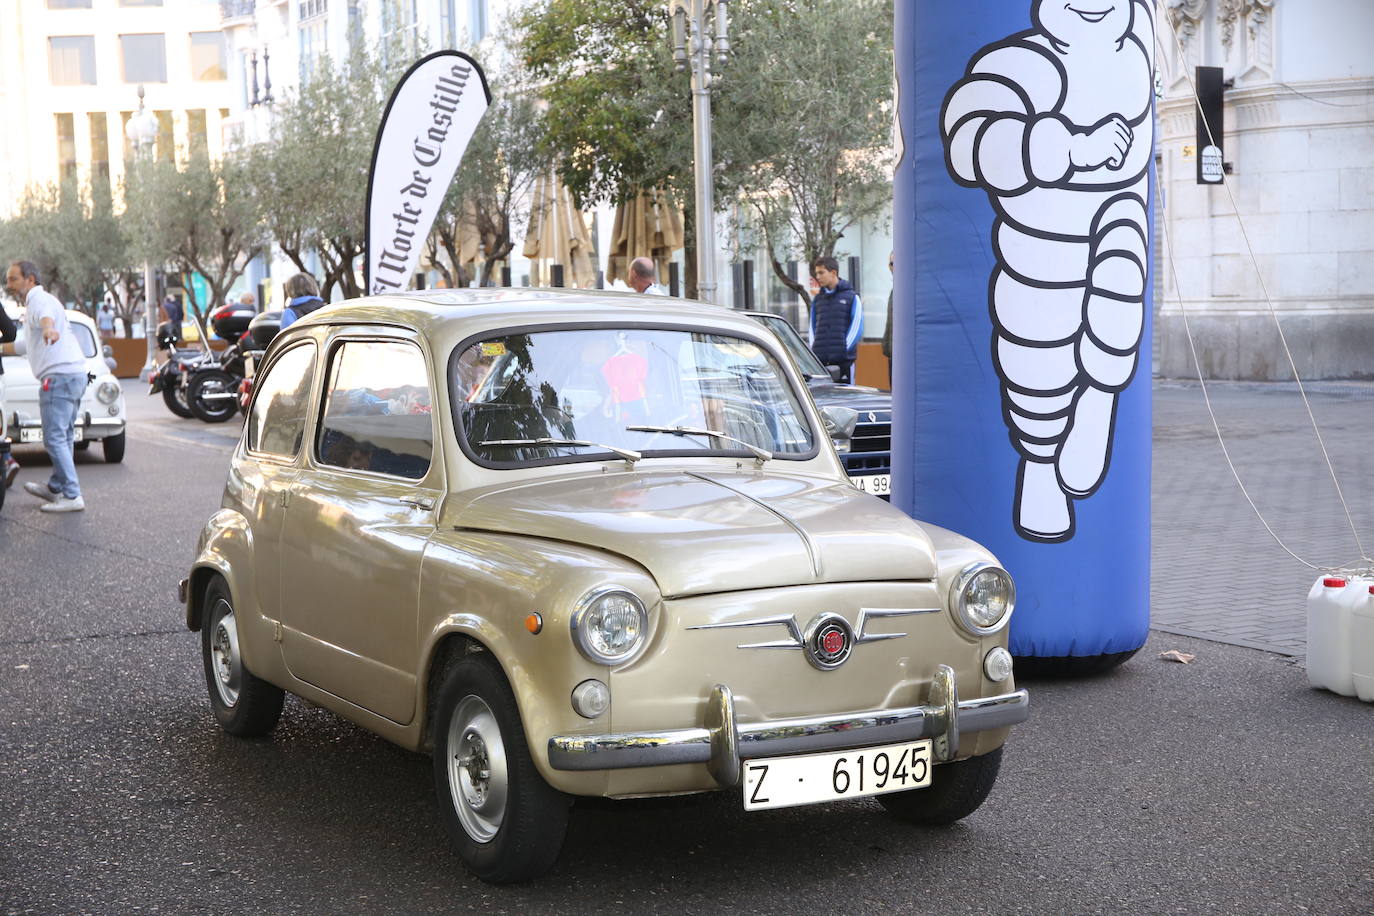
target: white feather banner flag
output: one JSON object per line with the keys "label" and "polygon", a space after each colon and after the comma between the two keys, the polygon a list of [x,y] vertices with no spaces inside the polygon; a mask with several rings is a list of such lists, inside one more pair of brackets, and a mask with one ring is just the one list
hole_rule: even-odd
{"label": "white feather banner flag", "polygon": [[379,125],[370,175],[367,201],[366,288],[371,295],[406,289],[420,259],[425,241],[463,154],[489,104],[490,94],[484,73],[473,59],[459,52],[448,50],[431,54],[415,63],[398,82]]}

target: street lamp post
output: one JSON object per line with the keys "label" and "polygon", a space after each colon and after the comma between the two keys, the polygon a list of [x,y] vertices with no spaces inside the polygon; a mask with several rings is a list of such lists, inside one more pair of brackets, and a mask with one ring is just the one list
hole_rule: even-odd
{"label": "street lamp post", "polygon": [[[144,86],[140,84],[138,89],[139,105],[137,112],[131,117],[126,125],[126,135],[133,145],[136,159],[142,162],[151,161],[153,148],[158,134],[158,123],[156,117],[146,109],[144,102],[145,93]],[[147,380],[156,367],[156,318],[155,283],[151,259],[144,262],[145,318],[144,322],[147,345],[146,361],[140,376],[143,381]]]}
{"label": "street lamp post", "polygon": [[[714,302],[716,297],[715,248],[711,123],[712,53],[716,54],[716,64],[724,65],[729,53],[727,0],[670,0],[669,11],[672,18],[673,55],[677,71],[682,72],[690,68],[693,99],[694,161],[698,279],[698,291],[700,299]],[[714,30],[709,29],[707,20],[714,15]]]}

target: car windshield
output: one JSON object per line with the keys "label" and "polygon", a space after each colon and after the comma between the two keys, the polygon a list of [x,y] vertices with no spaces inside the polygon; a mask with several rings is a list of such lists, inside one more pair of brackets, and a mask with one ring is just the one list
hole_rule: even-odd
{"label": "car windshield", "polygon": [[[89,328],[75,321],[70,321],[69,326],[85,357],[89,359],[95,357],[98,352],[94,336]],[[25,345],[25,327],[23,323],[16,321],[17,327],[16,346]]]}
{"label": "car windshield", "polygon": [[[795,392],[774,357],[752,342],[739,338],[681,330],[634,328],[597,328],[513,334],[474,342],[454,356],[451,382],[458,426],[468,451],[488,466],[505,467],[573,460],[603,460],[612,455],[723,454],[761,458],[809,458],[815,453],[815,438]],[[713,436],[688,430],[711,430]]]}
{"label": "car windshield", "polygon": [[794,359],[802,373],[807,376],[829,379],[830,375],[796,330],[782,317],[773,315],[750,314],[758,321],[775,332]]}

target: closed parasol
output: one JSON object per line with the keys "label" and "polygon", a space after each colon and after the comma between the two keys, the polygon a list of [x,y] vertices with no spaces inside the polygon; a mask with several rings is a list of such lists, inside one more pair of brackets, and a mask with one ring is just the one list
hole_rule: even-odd
{"label": "closed parasol", "polygon": [[619,204],[615,214],[606,281],[627,280],[629,264],[635,257],[648,257],[653,259],[659,271],[659,281],[663,283],[665,265],[671,259],[673,251],[684,246],[684,234],[682,213],[669,193],[660,189],[639,194]]}
{"label": "closed parasol", "polygon": [[536,180],[523,254],[536,263],[532,278],[536,285],[551,285],[551,265],[563,265],[565,286],[590,289],[595,283],[592,240],[581,213],[574,204],[571,194],[553,174],[549,173]]}

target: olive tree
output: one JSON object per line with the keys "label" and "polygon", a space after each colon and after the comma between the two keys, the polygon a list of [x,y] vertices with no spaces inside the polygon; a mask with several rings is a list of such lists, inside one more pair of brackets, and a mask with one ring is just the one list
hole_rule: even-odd
{"label": "olive tree", "polygon": [[136,255],[186,274],[200,273],[209,286],[209,302],[198,302],[192,284],[186,283],[189,312],[204,332],[204,318],[214,305],[224,302],[233,284],[245,271],[249,261],[264,251],[269,239],[246,156],[232,152],[217,161],[198,153],[182,166],[172,162],[140,162],[130,171],[127,185],[125,218]]}

